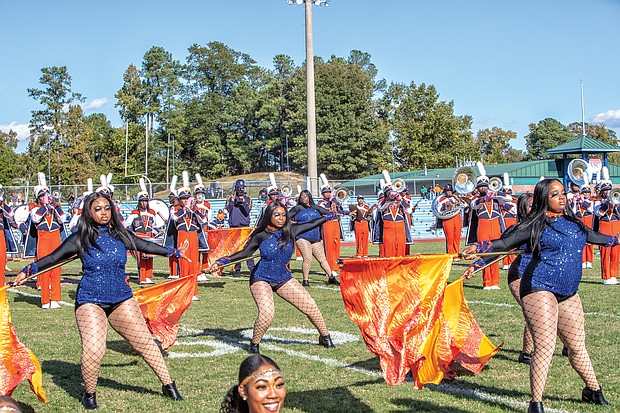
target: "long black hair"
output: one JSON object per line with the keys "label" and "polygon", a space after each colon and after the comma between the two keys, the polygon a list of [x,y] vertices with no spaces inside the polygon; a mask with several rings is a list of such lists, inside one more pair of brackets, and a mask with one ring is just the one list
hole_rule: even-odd
{"label": "long black hair", "polygon": [[533,198],[533,193],[527,192],[520,195],[517,200],[517,222],[523,221],[528,214],[528,204],[530,199]]}
{"label": "long black hair", "polygon": [[281,238],[278,243],[283,249],[293,239],[291,231],[291,220],[286,209],[283,205],[278,202],[271,202],[264,209],[260,219],[250,237],[250,238],[255,235],[266,230],[269,225],[271,225],[271,219],[274,213],[277,208],[283,208],[285,212],[286,216],[286,220],[283,226],[279,229],[281,232]]}
{"label": "long black hair", "polygon": [[316,204],[313,199],[313,197],[310,191],[306,189],[305,189],[301,191],[296,201],[297,201],[297,205],[303,205],[301,202],[301,196],[302,194],[306,194],[308,197],[308,201],[309,201],[308,205],[311,207],[316,206]]}
{"label": "long black hair", "polygon": [[[530,213],[514,227],[514,231],[527,231],[530,233],[529,244],[529,248],[536,257],[540,257],[540,240],[543,230],[551,223],[550,219],[547,215],[549,195],[551,184],[559,181],[555,179],[545,179],[538,182],[535,187],[533,197],[533,204]],[[584,225],[574,214],[567,201],[564,212],[564,217],[568,220],[578,225],[582,232],[586,230]]]}
{"label": "long black hair", "polygon": [[245,359],[241,364],[239,368],[238,383],[230,388],[225,395],[220,407],[220,413],[249,413],[249,407],[247,401],[241,397],[238,391],[239,384],[263,365],[267,365],[271,366],[275,369],[280,370],[277,364],[270,358],[266,356],[258,354],[253,354]]}
{"label": "long black hair", "polygon": [[83,258],[85,251],[92,247],[102,250],[96,241],[99,236],[99,225],[94,219],[91,213],[91,208],[94,201],[102,198],[108,201],[111,208],[110,213],[110,219],[107,226],[110,234],[125,244],[126,248],[132,252],[132,255],[136,256],[136,247],[130,235],[120,221],[114,204],[108,194],[99,192],[95,192],[85,197],[77,229],[78,235],[77,241],[78,257]]}

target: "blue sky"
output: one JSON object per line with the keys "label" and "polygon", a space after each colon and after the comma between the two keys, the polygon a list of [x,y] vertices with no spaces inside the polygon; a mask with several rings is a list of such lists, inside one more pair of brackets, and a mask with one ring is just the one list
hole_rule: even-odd
{"label": "blue sky", "polygon": [[[460,0],[410,1],[331,0],[330,7],[313,7],[315,55],[328,59],[331,55],[346,56],[354,49],[369,53],[381,76],[389,82],[434,84],[442,100],[454,101],[456,114],[473,116],[473,131],[494,126],[517,132],[518,138],[511,145],[523,149],[529,124],[551,116],[565,124],[581,120],[580,79],[584,85],[586,122],[603,122],[620,136],[620,0],[578,0],[464,1]],[[25,139],[32,110],[38,109],[36,102],[27,96],[27,88],[38,87],[42,67],[66,65],[72,78],[72,89],[86,97],[85,113],[104,112],[116,127],[121,125],[113,96],[122,85],[122,75],[130,63],[140,66],[144,53],[152,46],[162,46],[183,62],[191,45],[219,41],[254,58],[261,66],[271,68],[273,57],[280,53],[289,55],[300,65],[305,59],[303,6],[286,4],[285,0],[151,1],[3,0],[0,4],[0,49],[2,56],[0,67],[0,130],[14,128]]]}

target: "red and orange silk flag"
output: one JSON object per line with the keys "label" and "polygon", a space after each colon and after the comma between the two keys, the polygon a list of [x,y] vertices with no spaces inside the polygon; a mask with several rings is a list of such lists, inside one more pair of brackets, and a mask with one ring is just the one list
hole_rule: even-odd
{"label": "red and orange silk flag", "polygon": [[421,255],[404,257],[361,259],[345,259],[340,275],[341,289],[345,307],[351,320],[358,325],[368,349],[379,357],[384,377],[389,386],[403,382],[408,371],[412,372],[416,388],[420,389],[426,383],[439,384],[443,378],[452,379],[456,374],[453,363],[457,363],[474,373],[480,372],[484,365],[498,350],[481,331],[468,308],[463,295],[462,279],[446,286],[451,269],[452,259],[450,255]]}
{"label": "red and orange silk flag", "polygon": [[147,287],[134,292],[134,296],[140,306],[141,311],[144,318],[150,331],[161,343],[162,348],[165,350],[174,344],[177,338],[178,328],[178,323],[181,316],[190,305],[192,301],[197,274],[193,274],[188,276]]}
{"label": "red and orange silk flag", "polygon": [[47,402],[46,394],[42,386],[42,371],[39,362],[33,353],[20,342],[16,335],[14,327],[11,321],[10,311],[6,295],[6,291],[10,286],[2,286],[0,292],[0,395],[6,396],[10,396],[19,383],[25,379],[29,381],[31,389],[37,396],[40,401]]}
{"label": "red and orange silk flag", "polygon": [[208,242],[210,250],[208,255],[209,265],[210,267],[218,258],[227,257],[241,250],[245,244],[254,228],[252,227],[240,227],[238,228],[234,228],[211,230],[207,231],[208,238]]}

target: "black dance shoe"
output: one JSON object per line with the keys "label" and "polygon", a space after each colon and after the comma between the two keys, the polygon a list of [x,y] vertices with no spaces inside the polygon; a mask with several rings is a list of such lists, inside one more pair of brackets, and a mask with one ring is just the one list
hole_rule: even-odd
{"label": "black dance shoe", "polygon": [[593,390],[587,387],[582,390],[582,402],[593,403],[599,405],[611,405],[611,403],[605,399],[604,394],[603,396],[602,388],[599,388],[599,390]]}
{"label": "black dance shoe", "polygon": [[302,286],[305,287],[309,287],[310,285],[309,280],[302,280]]}
{"label": "black dance shoe", "polygon": [[324,336],[319,336],[319,345],[320,345],[326,348],[334,348],[336,347],[333,343],[330,335],[329,334]]}
{"label": "black dance shoe", "polygon": [[169,384],[165,385],[162,385],[162,391],[165,396],[173,400],[178,401],[182,401],[183,399],[176,387],[176,385],[174,381]]}
{"label": "black dance shoe", "polygon": [[334,285],[339,286],[340,284],[340,283],[334,276],[330,276],[328,279],[327,284],[330,285]]}
{"label": "black dance shoe", "polygon": [[92,392],[92,393],[85,392],[83,395],[81,402],[84,408],[89,410],[98,408],[98,406],[96,400],[96,392]]}
{"label": "black dance shoe", "polygon": [[561,354],[562,356],[567,357],[569,356],[568,349],[566,346],[563,346]]}
{"label": "black dance shoe", "polygon": [[529,365],[531,364],[531,358],[532,360],[531,353],[527,353],[521,352],[520,353],[518,357],[518,362],[521,363]]}
{"label": "black dance shoe", "polygon": [[530,401],[528,409],[528,413],[544,413],[543,403],[542,402],[538,402]]}
{"label": "black dance shoe", "polygon": [[259,345],[259,344],[250,343],[249,349],[248,350],[249,354],[260,354]]}

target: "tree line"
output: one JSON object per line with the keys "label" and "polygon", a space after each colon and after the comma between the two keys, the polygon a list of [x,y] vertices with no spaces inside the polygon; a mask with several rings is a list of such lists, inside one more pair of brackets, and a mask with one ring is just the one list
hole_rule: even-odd
{"label": "tree line", "polygon": [[[139,68],[131,63],[122,75],[122,87],[115,94],[117,108],[124,125],[116,128],[101,112],[85,116],[81,106],[86,97],[71,88],[71,77],[66,66],[42,68],[38,86],[26,90],[39,107],[31,112],[29,142],[25,153],[16,154],[17,139],[15,132],[0,133],[0,181],[8,183],[44,170],[51,178],[50,184],[83,184],[87,178],[110,172],[118,177],[143,174],[148,166],[150,180],[162,182],[183,170],[202,174],[206,180],[247,173],[289,170],[304,173],[307,169],[306,113],[306,89],[305,66],[297,64],[287,55],[275,55],[272,68],[261,67],[248,54],[237,51],[220,42],[211,42],[205,45],[192,44],[183,63],[162,47],[153,47],[146,52]],[[546,158],[545,150],[583,135],[580,121],[565,126],[551,117],[529,125],[525,151],[515,150],[509,142],[517,137],[515,132],[495,127],[472,132],[472,116],[454,114],[454,102],[442,101],[434,85],[390,82],[377,78],[378,71],[369,54],[354,49],[347,57],[315,58],[315,72],[318,170],[333,179],[350,179],[377,173],[382,169],[411,170],[454,166],[456,158],[482,159],[487,164]],[[603,125],[588,125],[585,134],[614,144],[618,141],[614,132]]]}

